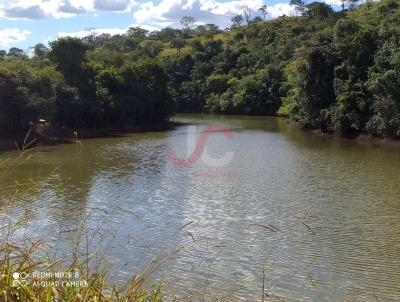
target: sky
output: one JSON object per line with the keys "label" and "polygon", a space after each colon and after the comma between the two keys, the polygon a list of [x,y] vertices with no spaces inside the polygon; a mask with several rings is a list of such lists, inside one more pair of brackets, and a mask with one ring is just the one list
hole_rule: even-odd
{"label": "sky", "polygon": [[[138,26],[150,30],[155,30],[167,27],[180,27],[179,20],[184,16],[190,16],[195,18],[198,24],[214,23],[223,28],[230,27],[230,19],[241,11],[244,5],[250,7],[254,12],[253,16],[256,16],[256,10],[264,4],[268,7],[268,19],[275,18],[284,14],[289,16],[294,14],[294,8],[288,4],[289,0],[0,0],[0,49],[8,49],[14,46],[25,50],[38,43],[47,43],[60,37],[68,36],[83,37],[92,34],[108,33],[113,34],[122,34],[130,27]],[[335,6],[339,4],[340,0],[323,0],[328,4]]]}

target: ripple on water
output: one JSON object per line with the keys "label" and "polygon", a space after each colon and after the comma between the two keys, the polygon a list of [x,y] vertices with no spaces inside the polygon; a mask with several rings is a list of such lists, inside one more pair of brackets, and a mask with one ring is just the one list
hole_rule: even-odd
{"label": "ripple on water", "polygon": [[[218,135],[209,139],[207,147],[211,155],[219,156],[227,150],[235,151],[234,159],[229,165],[219,169],[216,177],[205,174],[199,176],[196,172],[216,172],[201,162],[189,167],[176,167],[167,160],[167,152],[171,147],[181,156],[185,156],[187,132],[193,130],[186,125],[165,133],[135,134],[116,138],[84,140],[82,153],[77,152],[76,145],[64,145],[50,148],[44,153],[23,164],[14,176],[20,183],[20,192],[11,204],[12,218],[17,220],[29,206],[35,212],[27,230],[32,237],[44,239],[58,246],[60,253],[68,254],[71,245],[64,238],[71,238],[90,212],[87,226],[93,237],[91,249],[103,253],[110,265],[114,281],[123,281],[154,257],[167,255],[182,247],[181,251],[157,270],[153,278],[161,280],[170,296],[176,295],[188,301],[194,296],[200,297],[207,293],[223,296],[231,296],[248,301],[260,300],[263,270],[265,274],[265,287],[270,296],[281,297],[288,301],[369,301],[398,299],[400,291],[400,204],[400,157],[398,152],[383,148],[371,149],[346,141],[328,140],[295,130],[278,119],[233,117],[223,121],[234,129],[234,139],[229,141]],[[9,200],[14,188],[3,186],[1,200]],[[235,172],[235,177],[226,177],[226,172]]]}

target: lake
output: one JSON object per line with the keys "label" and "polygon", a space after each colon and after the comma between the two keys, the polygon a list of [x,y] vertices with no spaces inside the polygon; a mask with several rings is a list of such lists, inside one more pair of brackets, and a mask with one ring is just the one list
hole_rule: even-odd
{"label": "lake", "polygon": [[[0,201],[2,224],[10,213],[15,222],[29,209],[29,221],[25,229],[11,235],[16,243],[25,235],[32,239],[44,240],[58,256],[70,256],[74,236],[81,227],[88,231],[90,252],[107,265],[112,282],[123,282],[147,264],[154,257],[171,256],[154,272],[153,281],[162,280],[162,287],[167,297],[176,296],[185,301],[201,301],[202,297],[230,297],[245,301],[261,301],[262,285],[272,301],[392,301],[400,298],[400,150],[395,147],[383,147],[304,132],[280,118],[197,115],[178,115],[173,120],[184,123],[167,132],[128,134],[105,138],[83,140],[79,143],[42,147],[31,151],[29,156],[10,171],[10,162],[5,160],[17,157],[17,152],[0,152],[0,174],[2,178]],[[189,149],[197,144],[195,151]]]}

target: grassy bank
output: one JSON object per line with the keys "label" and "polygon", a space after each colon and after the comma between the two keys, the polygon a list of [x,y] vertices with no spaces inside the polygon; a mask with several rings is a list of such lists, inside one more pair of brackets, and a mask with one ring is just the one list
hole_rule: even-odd
{"label": "grassy bank", "polygon": [[[29,191],[20,192],[19,188],[21,184],[16,182],[12,193],[5,199],[0,199],[0,302],[7,302],[14,301],[29,302],[80,301],[84,302],[105,301],[119,302],[126,301],[140,302],[149,301],[161,301],[160,286],[151,286],[150,277],[155,270],[170,257],[155,258],[143,269],[132,276],[125,284],[119,285],[108,283],[112,276],[107,271],[100,255],[90,249],[92,237],[87,229],[87,222],[93,212],[88,213],[78,227],[76,232],[65,239],[69,242],[71,252],[64,256],[56,256],[56,251],[54,247],[40,240],[35,239],[28,235],[28,226],[34,214],[29,207],[23,207],[23,212],[17,214],[12,211],[13,206],[18,202],[23,194],[30,194]],[[0,170],[0,184],[9,183],[18,167],[29,159],[35,152],[35,148],[29,148],[35,142],[25,137],[19,155],[15,158],[0,161],[0,166],[6,165],[8,169]],[[30,179],[32,183],[39,182],[35,179]]]}
{"label": "grassy bank", "polygon": [[[150,301],[161,301],[160,289],[145,289],[143,285],[148,277],[148,272],[136,275],[124,286],[118,287],[107,283],[107,273],[103,273],[91,272],[86,269],[85,261],[81,261],[77,258],[71,263],[67,270],[63,269],[62,272],[76,274],[80,277],[73,281],[68,281],[64,278],[51,277],[44,280],[37,278],[29,278],[29,284],[24,284],[21,279],[21,276],[32,276],[33,272],[40,272],[44,271],[48,274],[56,274],[60,272],[56,269],[57,261],[44,258],[39,260],[32,260],[31,255],[40,245],[36,243],[25,249],[20,248],[16,246],[3,244],[0,249],[3,259],[0,263],[0,269],[3,273],[0,277],[0,301],[4,302],[13,301],[34,301],[41,302],[64,301],[131,301],[135,302]],[[20,277],[16,279],[16,271]],[[76,284],[76,286],[71,286],[71,284]]]}
{"label": "grassy bank", "polygon": [[0,244],[1,259],[0,264],[0,302],[17,301],[25,302],[30,301],[44,302],[63,301],[106,301],[115,302],[130,301],[134,302],[155,301],[161,301],[161,292],[159,286],[148,288],[144,287],[153,272],[164,259],[155,259],[141,272],[135,275],[124,285],[119,286],[107,283],[108,276],[105,271],[99,268],[92,270],[88,267],[89,258],[80,256],[74,253],[73,258],[68,266],[61,266],[61,259],[51,259],[48,255],[37,258],[34,254],[42,252],[43,246],[41,242],[33,242],[29,246],[21,247],[7,243]]}
{"label": "grassy bank", "polygon": [[[24,209],[24,213],[17,219],[6,206],[2,205],[3,220],[1,224],[0,247],[0,302],[18,301],[25,302],[48,302],[61,301],[70,302],[74,301],[91,302],[99,301],[120,302],[133,301],[131,302],[161,301],[161,295],[160,286],[151,286],[151,274],[170,257],[155,258],[142,270],[133,275],[126,283],[117,285],[108,283],[112,276],[107,271],[101,260],[94,260],[100,257],[89,249],[91,237],[86,228],[87,222],[83,221],[74,237],[71,248],[71,252],[61,257],[55,256],[56,252],[54,248],[39,240],[34,240],[26,235],[31,213],[30,209]],[[18,198],[18,191],[15,195],[9,202],[14,203]],[[17,234],[24,234],[22,238]],[[87,219],[92,214],[88,214]]]}

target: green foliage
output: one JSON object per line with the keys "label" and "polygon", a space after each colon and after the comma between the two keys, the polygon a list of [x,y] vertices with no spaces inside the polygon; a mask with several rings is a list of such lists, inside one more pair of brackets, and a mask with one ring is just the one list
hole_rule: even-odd
{"label": "green foliage", "polygon": [[13,57],[20,58],[24,57],[24,53],[23,50],[18,48],[13,47],[9,49],[8,55],[9,57]]}
{"label": "green foliage", "polygon": [[248,75],[239,79],[235,78],[227,79],[227,77],[217,76],[211,76],[206,80],[210,87],[210,93],[207,97],[206,108],[209,112],[243,114],[254,115],[272,115],[279,109],[280,105],[279,93],[281,80],[281,73],[275,66],[269,65],[266,68],[259,70],[253,75]]}
{"label": "green foliage", "polygon": [[[172,113],[173,108],[167,83],[168,79],[163,70],[156,62],[146,58],[154,57],[158,54],[153,48],[161,42],[146,40],[146,34],[135,29],[131,29],[128,33],[126,39],[145,39],[139,43],[137,48],[138,56],[146,57],[135,63],[130,63],[129,56],[106,50],[92,49],[92,43],[99,43],[96,39],[88,38],[83,41],[75,38],[64,38],[51,43],[51,52],[45,51],[42,45],[37,45],[37,56],[33,59],[7,57],[0,65],[0,135],[6,135],[21,134],[36,126],[39,120],[45,120],[48,125],[57,128],[86,128],[108,126],[129,126],[144,123],[161,122],[167,120]],[[104,59],[100,52],[107,52],[108,56]],[[102,40],[103,46],[107,43]]]}
{"label": "green foliage", "polygon": [[49,50],[44,44],[40,43],[39,43],[34,46],[34,52],[35,56],[40,57],[41,57],[45,56],[46,52],[50,51]]}
{"label": "green foliage", "polygon": [[237,28],[241,26],[244,20],[245,19],[241,16],[243,15],[237,15],[231,18],[232,26],[233,28]]}
{"label": "green foliage", "polygon": [[306,10],[306,5],[305,1],[301,0],[290,0],[290,5],[295,7],[295,10],[301,14],[304,14]]}
{"label": "green foliage", "polygon": [[[367,83],[368,88],[372,95],[372,104],[373,114],[367,125],[367,129],[370,133],[381,136],[400,137],[400,56],[398,50],[400,46],[400,30],[398,24],[400,14],[398,4],[397,9],[393,12],[383,21],[378,30],[378,45],[380,45],[374,57],[374,63],[369,72],[369,79]],[[392,5],[392,0],[388,5]]]}
{"label": "green foliage", "polygon": [[85,44],[80,40],[76,38],[62,38],[51,43],[51,47],[50,58],[56,65],[58,69],[64,76],[68,84],[75,86],[80,84],[83,77],[83,65],[87,60],[86,53],[89,48],[89,46]]}
{"label": "green foliage", "polygon": [[324,129],[328,127],[325,111],[335,102],[335,98],[333,86],[334,68],[334,64],[329,46],[323,47],[303,48],[298,51],[293,62],[287,71],[298,75],[291,79],[291,88],[289,92],[291,99],[290,111],[294,118],[298,120],[302,126],[314,128],[317,127]]}
{"label": "green foliage", "polygon": [[107,121],[119,125],[132,125],[143,122],[159,121],[166,120],[171,112],[171,105],[168,101],[169,95],[167,84],[167,78],[162,69],[155,62],[145,61],[139,64],[132,64],[128,63],[120,68],[110,67],[101,71],[97,77],[99,84],[104,90],[103,98],[107,99],[107,109],[104,114]]}
{"label": "green foliage", "polygon": [[338,132],[344,135],[353,135],[363,132],[379,136],[400,137],[399,94],[400,90],[399,79],[400,62],[397,49],[399,48],[399,23],[400,17],[399,2],[395,0],[385,0],[378,3],[368,3],[355,10],[342,15],[321,45],[321,39],[316,37],[306,43],[290,61],[285,70],[286,81],[284,86],[287,94],[284,99],[290,110],[292,116],[304,126]]}
{"label": "green foliage", "polygon": [[320,2],[313,2],[307,5],[306,6],[307,12],[306,14],[311,17],[318,18],[327,18],[333,15],[333,9],[328,5],[324,3]]}
{"label": "green foliage", "polygon": [[3,50],[0,50],[0,60],[1,60],[5,59],[7,55],[7,51]]}
{"label": "green foliage", "polygon": [[40,119],[51,120],[56,112],[56,104],[57,92],[63,85],[61,75],[57,73],[53,66],[38,68],[30,66],[27,62],[19,60],[10,60],[3,62],[0,66],[0,134],[20,133],[26,131]]}
{"label": "green foliage", "polygon": [[[233,27],[223,33],[215,24],[197,25],[192,17],[184,17],[181,21],[183,29],[166,28],[154,33],[138,28],[132,28],[124,35],[89,36],[82,39],[64,38],[51,43],[50,52],[38,44],[35,50],[37,57],[29,60],[16,48],[0,53],[0,78],[1,126],[6,131],[24,131],[40,117],[50,121],[54,126],[75,128],[116,125],[121,126],[167,120],[174,110],[181,112],[206,112],[259,115],[288,114],[302,126],[349,135],[365,132],[379,136],[400,137],[400,73],[399,40],[400,0],[384,0],[355,7],[356,1],[343,1],[344,7],[353,9],[336,12],[326,3],[294,0],[290,2],[302,16],[279,18],[265,22],[259,17],[251,21],[252,10],[244,6],[241,15],[232,18]],[[257,10],[265,19],[268,7],[264,6]]]}

